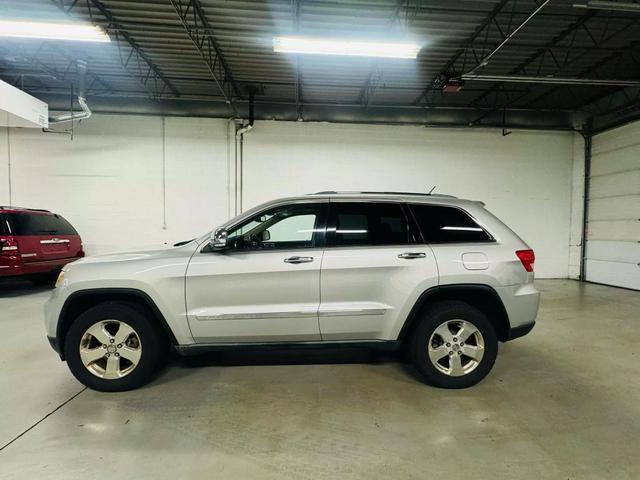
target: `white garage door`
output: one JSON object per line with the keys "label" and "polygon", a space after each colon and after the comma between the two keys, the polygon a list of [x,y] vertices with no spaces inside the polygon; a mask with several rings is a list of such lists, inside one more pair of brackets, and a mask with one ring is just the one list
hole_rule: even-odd
{"label": "white garage door", "polygon": [[640,121],[593,137],[586,253],[586,279],[590,281],[640,290]]}

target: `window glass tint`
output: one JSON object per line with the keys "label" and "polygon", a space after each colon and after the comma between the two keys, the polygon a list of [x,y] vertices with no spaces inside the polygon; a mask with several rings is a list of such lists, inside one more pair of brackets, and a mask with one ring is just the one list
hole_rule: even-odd
{"label": "window glass tint", "polygon": [[22,236],[31,235],[77,235],[76,230],[62,217],[58,215],[37,214],[16,213],[10,215],[11,224],[14,235]]}
{"label": "window glass tint", "polygon": [[409,205],[427,242],[432,243],[486,242],[492,240],[491,236],[481,227],[466,213],[459,209],[451,207],[428,205],[415,205]]}
{"label": "window glass tint", "polygon": [[328,233],[328,245],[333,246],[347,246],[390,245],[405,244],[409,243],[409,234],[406,219],[400,204],[368,203],[355,202],[351,203],[336,202],[330,204],[330,221],[331,229]]}
{"label": "window glass tint", "polygon": [[10,234],[10,230],[9,228],[7,216],[3,214],[0,214],[0,235],[6,235]]}
{"label": "window glass tint", "polygon": [[299,204],[282,207],[277,207],[271,210],[259,214],[233,230],[229,231],[227,243],[232,249],[279,249],[311,247],[315,246],[317,236],[316,232],[321,210],[321,204]]}

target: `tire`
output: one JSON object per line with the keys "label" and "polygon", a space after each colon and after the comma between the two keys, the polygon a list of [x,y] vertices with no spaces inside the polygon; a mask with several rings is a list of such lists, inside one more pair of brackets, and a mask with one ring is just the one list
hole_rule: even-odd
{"label": "tire", "polygon": [[81,383],[94,390],[109,392],[124,391],[137,388],[145,384],[151,379],[168,352],[167,344],[163,335],[153,324],[148,316],[134,305],[123,302],[105,302],[91,308],[83,313],[72,323],[66,336],[64,347],[66,361],[72,373]]}
{"label": "tire", "polygon": [[427,383],[436,387],[452,389],[467,388],[481,381],[491,370],[495,362],[498,348],[495,328],[481,311],[463,302],[447,301],[435,304],[423,312],[421,320],[414,332],[410,348],[411,359],[418,371]]}

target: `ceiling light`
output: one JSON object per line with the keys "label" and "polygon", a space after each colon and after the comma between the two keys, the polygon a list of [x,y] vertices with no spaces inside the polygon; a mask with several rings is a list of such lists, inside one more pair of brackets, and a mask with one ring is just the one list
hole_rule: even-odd
{"label": "ceiling light", "polygon": [[273,44],[274,52],[285,53],[312,54],[358,56],[373,57],[402,58],[415,59],[421,47],[415,43],[401,42],[384,42],[362,41],[300,37],[279,36],[273,38]]}
{"label": "ceiling light", "polygon": [[96,42],[110,42],[109,36],[98,26],[67,23],[52,23],[21,21],[0,21],[0,37],[9,37],[30,38],[81,41]]}

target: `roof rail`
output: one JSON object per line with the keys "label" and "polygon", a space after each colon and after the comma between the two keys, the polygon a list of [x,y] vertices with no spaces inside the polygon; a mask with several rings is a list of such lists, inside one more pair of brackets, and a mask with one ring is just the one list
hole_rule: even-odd
{"label": "roof rail", "polygon": [[10,206],[0,206],[0,210],[20,210],[37,211],[51,213],[49,210],[45,209],[40,209],[24,207]]}
{"label": "roof rail", "polygon": [[379,195],[395,195],[418,196],[430,196],[435,197],[458,198],[452,195],[417,192],[405,192],[383,191],[322,191],[308,194],[309,195],[327,195],[350,194]]}

